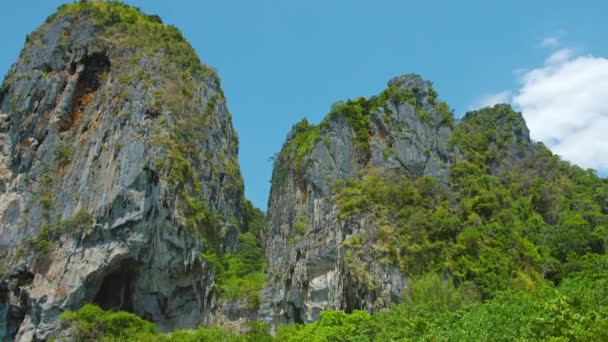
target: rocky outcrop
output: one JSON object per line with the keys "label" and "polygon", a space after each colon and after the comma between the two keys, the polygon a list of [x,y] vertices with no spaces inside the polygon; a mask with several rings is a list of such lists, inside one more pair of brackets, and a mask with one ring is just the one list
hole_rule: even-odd
{"label": "rocky outcrop", "polygon": [[405,75],[390,80],[388,89],[378,96],[370,99],[359,99],[334,105],[330,114],[319,126],[311,126],[305,120],[294,127],[275,162],[268,211],[269,229],[265,237],[267,255],[269,285],[263,292],[264,299],[260,313],[265,320],[274,324],[288,322],[305,323],[317,319],[321,311],[329,309],[378,311],[401,299],[402,293],[407,284],[407,276],[394,266],[375,262],[365,266],[373,285],[362,282],[345,259],[344,243],[350,237],[374,230],[373,214],[369,213],[341,220],[335,198],[335,184],[346,179],[355,179],[368,172],[393,172],[414,179],[426,174],[446,182],[454,154],[449,146],[453,126],[452,114],[444,103],[440,103],[430,83],[417,75]]}
{"label": "rocky outcrop", "polygon": [[[283,323],[304,323],[315,321],[325,309],[380,311],[401,300],[407,287],[410,274],[419,275],[427,271],[442,272],[445,279],[455,271],[448,266],[457,264],[449,255],[457,254],[459,234],[467,225],[474,224],[493,207],[492,198],[476,194],[462,194],[467,174],[492,175],[487,179],[508,181],[512,169],[543,178],[544,168],[534,163],[550,153],[544,146],[533,144],[522,116],[507,105],[500,105],[468,113],[457,124],[447,104],[440,102],[430,83],[417,75],[410,74],[394,78],[380,95],[368,99],[362,98],[335,104],[325,120],[315,127],[305,120],[294,126],[275,161],[268,210],[268,229],[264,237],[268,266],[268,285],[264,290],[260,317],[274,326]],[[432,218],[443,222],[428,223]],[[438,265],[432,258],[441,259]]]}
{"label": "rocky outcrop", "polygon": [[128,310],[154,322],[163,330],[179,327],[192,327],[213,321],[219,306],[214,290],[214,272],[201,257],[201,252],[221,253],[236,248],[238,234],[245,226],[243,210],[243,187],[237,161],[238,143],[217,77],[213,71],[201,63],[175,27],[166,26],[155,16],[147,16],[130,7],[118,4],[66,4],[40,28],[29,36],[17,63],[13,65],[0,91],[0,272],[0,340],[44,340],[59,328],[58,314],[67,309],[77,309],[85,303],[95,303],[106,309]]}

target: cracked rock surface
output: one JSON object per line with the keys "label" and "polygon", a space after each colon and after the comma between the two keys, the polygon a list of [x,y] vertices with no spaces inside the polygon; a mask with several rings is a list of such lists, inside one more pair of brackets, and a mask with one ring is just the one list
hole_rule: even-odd
{"label": "cracked rock surface", "polygon": [[[243,187],[237,162],[238,142],[216,75],[204,65],[197,74],[183,73],[169,50],[150,51],[136,44],[125,28],[101,27],[90,13],[59,13],[32,34],[0,90],[0,319],[0,340],[44,340],[59,328],[58,314],[92,302],[104,308],[130,311],[156,323],[161,330],[194,326],[212,322],[220,309],[214,293],[214,273],[200,256],[206,248],[194,226],[214,234],[221,250],[235,246],[237,233],[242,223]],[[172,33],[174,38],[191,50],[181,37],[159,22],[150,21],[143,26],[155,34]],[[191,217],[194,204],[198,212],[214,218],[213,223]]]}
{"label": "cracked rock surface", "polygon": [[[260,313],[261,317],[274,325],[289,322],[304,323],[316,320],[324,309],[377,311],[389,307],[390,303],[400,300],[407,283],[407,276],[394,266],[375,263],[367,270],[376,283],[373,289],[357,281],[345,263],[342,243],[350,237],[372,229],[373,223],[370,217],[364,214],[355,219],[339,220],[339,210],[335,202],[333,184],[337,181],[356,178],[362,173],[371,170],[390,170],[414,179],[427,174],[445,182],[454,156],[449,146],[453,125],[443,123],[441,115],[430,99],[431,84],[417,75],[411,74],[393,78],[388,86],[401,92],[411,92],[417,98],[414,104],[391,97],[369,113],[369,149],[358,148],[355,129],[341,116],[330,116],[320,126],[319,139],[315,141],[311,150],[299,164],[294,151],[290,156],[289,146],[298,134],[296,128],[290,133],[281,153],[275,162],[268,211],[269,230],[265,237],[267,258],[269,263],[269,284],[262,294],[264,299]],[[294,230],[300,220],[306,223],[304,234],[299,234]]]}

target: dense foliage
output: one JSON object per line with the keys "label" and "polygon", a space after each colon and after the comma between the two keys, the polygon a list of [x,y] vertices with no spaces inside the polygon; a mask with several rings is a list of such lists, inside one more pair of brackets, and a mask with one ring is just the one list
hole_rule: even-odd
{"label": "dense foliage", "polygon": [[371,315],[363,311],[356,311],[350,314],[339,311],[324,311],[321,319],[305,326],[299,325],[282,326],[277,335],[278,341],[385,341],[408,340],[437,341],[606,341],[608,337],[608,258],[604,255],[589,255],[578,260],[578,271],[569,274],[558,288],[546,283],[531,292],[509,291],[496,293],[495,298],[482,304],[476,303],[458,288],[436,276],[427,276],[414,282],[412,297],[405,303],[396,305],[389,311]]}
{"label": "dense foliage", "polygon": [[305,326],[297,324],[281,326],[275,338],[270,337],[267,325],[253,322],[247,324],[247,333],[239,334],[221,327],[199,328],[195,330],[179,330],[166,334],[160,334],[153,325],[130,313],[104,311],[92,305],[88,305],[75,312],[65,312],[61,317],[78,341],[273,341],[387,341],[406,340],[441,341],[608,341],[608,257],[590,254],[577,260],[558,287],[544,283],[531,292],[509,291],[496,293],[495,298],[481,304],[461,287],[457,287],[434,273],[412,281],[411,294],[403,304],[395,305],[391,310],[371,315],[364,311],[356,311],[350,314],[339,311],[325,311],[320,320]]}
{"label": "dense foliage", "polygon": [[177,342],[214,341],[259,341],[270,340],[268,333],[268,327],[254,322],[249,323],[249,332],[240,336],[235,332],[220,327],[200,328],[193,330],[178,330],[165,334],[159,333],[156,327],[151,323],[133,314],[126,312],[119,312],[105,311],[94,305],[89,304],[76,311],[66,311],[60,317],[65,327],[71,329],[71,336],[77,341],[127,341],[132,342],[149,341],[168,342],[173,341]]}
{"label": "dense foliage", "polygon": [[483,298],[490,298],[498,291],[508,289],[531,290],[544,279],[559,283],[564,264],[588,253],[605,253],[608,236],[607,182],[590,171],[585,171],[560,160],[541,145],[533,145],[525,140],[521,116],[505,105],[470,114],[456,130],[453,143],[464,155],[452,168],[448,184],[443,184],[431,177],[425,176],[412,181],[405,175],[397,175],[385,170],[367,170],[361,178],[335,185],[341,220],[361,214],[373,213],[372,227],[365,236],[353,236],[345,242],[347,264],[361,283],[374,287],[366,273],[369,264],[377,262],[398,265],[402,271],[412,276],[433,272],[449,273],[458,285],[466,284],[477,289]]}
{"label": "dense foliage", "polygon": [[215,251],[208,251],[201,256],[216,270],[216,289],[219,293],[221,298],[233,301],[237,300],[242,301],[242,308],[256,311],[261,303],[260,291],[265,284],[265,270],[266,266],[264,253],[260,235],[265,227],[265,217],[263,213],[252,205],[250,201],[245,201],[245,207],[247,230],[239,235],[239,242],[236,251],[232,253],[221,254]]}

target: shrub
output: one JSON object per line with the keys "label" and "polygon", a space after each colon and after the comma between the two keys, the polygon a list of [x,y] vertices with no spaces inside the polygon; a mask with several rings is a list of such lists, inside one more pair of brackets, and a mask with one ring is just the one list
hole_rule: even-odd
{"label": "shrub", "polygon": [[57,145],[56,146],[54,150],[54,155],[55,161],[58,167],[61,167],[66,165],[70,162],[70,158],[72,153],[71,147],[67,145],[61,143]]}
{"label": "shrub", "polygon": [[47,224],[43,225],[41,230],[37,237],[33,237],[28,240],[29,245],[39,253],[47,251],[50,246],[51,242],[56,241],[62,234],[81,233],[89,233],[93,228],[94,217],[87,211],[85,210],[80,210],[73,216],[63,221],[55,220]]}
{"label": "shrub", "polygon": [[295,232],[299,235],[305,235],[308,224],[309,226],[308,217],[304,214],[300,214],[302,215],[298,215],[298,220],[294,223],[293,227]]}
{"label": "shrub", "polygon": [[248,232],[239,235],[239,243],[236,253],[223,255],[222,257],[206,254],[202,257],[215,268],[217,279],[216,285],[221,297],[228,300],[243,300],[245,309],[256,310],[262,302],[259,293],[265,284],[265,278],[264,271],[266,266],[264,252],[253,232]]}
{"label": "shrub", "polygon": [[59,319],[66,325],[71,327],[73,336],[78,340],[83,341],[97,341],[103,338],[107,340],[126,340],[130,341],[143,340],[147,340],[158,333],[154,324],[144,320],[136,315],[125,312],[119,312],[105,311],[94,305],[88,304],[76,311],[67,311],[61,314]]}
{"label": "shrub", "polygon": [[160,334],[153,323],[147,321],[132,313],[121,311],[105,311],[94,305],[88,304],[76,311],[66,311],[59,316],[64,328],[71,328],[71,337],[76,341],[122,341],[129,342],[150,341],[183,342],[218,341],[272,341],[267,323],[251,322],[246,323],[249,332],[241,335],[226,328],[216,326],[208,327],[200,327],[190,330],[177,330],[164,334]]}

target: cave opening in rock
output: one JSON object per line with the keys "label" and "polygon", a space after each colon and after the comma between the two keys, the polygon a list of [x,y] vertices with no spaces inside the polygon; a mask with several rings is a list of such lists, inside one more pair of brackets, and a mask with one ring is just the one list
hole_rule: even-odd
{"label": "cave opening in rock", "polygon": [[135,284],[137,269],[137,264],[132,260],[125,260],[120,263],[118,268],[104,277],[101,286],[92,302],[105,310],[119,310],[133,312],[133,295]]}
{"label": "cave opening in rock", "polygon": [[293,302],[288,303],[290,304],[293,315],[293,319],[294,323],[299,324],[304,324],[304,321],[302,311],[304,310],[302,310],[296,306]]}
{"label": "cave opening in rock", "polygon": [[99,52],[87,56],[84,62],[84,69],[80,77],[78,84],[80,89],[87,93],[96,91],[100,86],[103,79],[103,75],[109,71],[111,66],[108,56],[104,52]]}

